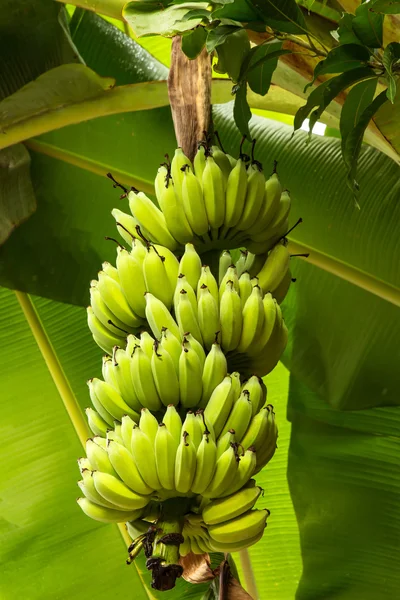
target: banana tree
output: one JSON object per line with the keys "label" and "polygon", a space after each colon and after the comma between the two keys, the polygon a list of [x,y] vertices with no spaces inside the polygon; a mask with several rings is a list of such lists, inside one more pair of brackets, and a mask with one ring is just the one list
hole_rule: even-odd
{"label": "banana tree", "polygon": [[[111,208],[128,209],[105,175],[109,173],[124,186],[132,186],[152,195],[155,174],[166,153],[172,156],[176,143],[167,85],[171,35],[182,34],[182,48],[193,61],[203,48],[218,55],[211,86],[213,123],[227,152],[237,158],[243,132],[257,140],[255,157],[270,171],[277,160],[279,177],[294,199],[290,225],[302,218],[303,223],[289,234],[291,253],[310,255],[290,261],[295,280],[282,306],[290,337],[282,363],[265,378],[269,402],[274,405],[279,429],[278,449],[272,461],[255,478],[264,493],[256,505],[271,511],[265,536],[245,554],[233,554],[239,580],[253,598],[395,598],[399,583],[396,567],[399,558],[398,391],[397,375],[399,320],[398,224],[399,220],[398,98],[395,94],[399,61],[395,32],[397,2],[304,4],[278,3],[164,4],[160,15],[160,4],[101,2],[83,8],[23,0],[6,4],[1,10],[1,206],[0,278],[3,312],[5,449],[2,497],[3,537],[3,594],[6,598],[116,597],[130,594],[137,598],[218,598],[217,554],[206,574],[193,567],[171,592],[158,592],[150,588],[150,574],[141,555],[129,566],[125,566],[127,535],[125,529],[87,519],[76,504],[78,471],[74,460],[83,454],[81,445],[91,434],[82,410],[89,405],[86,379],[101,376],[101,350],[94,344],[86,324],[89,284],[104,261],[115,261],[114,227]],[[296,116],[295,127],[318,106],[317,118],[341,129],[334,137],[309,136],[271,118],[267,111]],[[317,92],[338,76],[341,84],[316,104]],[[301,90],[313,77],[320,84],[310,92]],[[238,597],[245,592],[236,586],[225,597]],[[346,60],[352,60],[351,77],[347,77]],[[371,39],[370,22],[380,44]],[[139,37],[143,32],[167,36]],[[339,38],[329,34],[339,26]]]}

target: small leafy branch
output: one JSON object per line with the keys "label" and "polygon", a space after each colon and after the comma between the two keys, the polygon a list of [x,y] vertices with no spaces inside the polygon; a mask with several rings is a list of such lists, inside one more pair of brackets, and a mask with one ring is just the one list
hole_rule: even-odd
{"label": "small leafy branch", "polygon": [[[235,98],[234,109],[235,122],[241,133],[251,139],[249,124],[251,113],[247,98],[248,87],[255,93],[263,96],[267,95],[279,58],[287,54],[301,54],[321,59],[315,67],[312,81],[306,86],[305,91],[318,80],[320,84],[312,90],[305,105],[298,110],[294,123],[295,131],[301,127],[305,119],[309,118],[310,137],[315,124],[333,100],[342,97],[347,90],[340,117],[340,128],[343,158],[347,168],[347,181],[356,198],[359,188],[356,177],[358,160],[365,130],[379,108],[387,102],[395,103],[398,77],[400,72],[400,43],[394,41],[383,47],[383,26],[385,15],[400,13],[400,2],[393,0],[370,0],[361,4],[353,14],[344,13],[339,20],[337,29],[331,32],[331,48],[327,48],[325,44],[308,26],[306,9],[310,9],[310,2],[305,2],[304,10],[293,0],[219,0],[212,3],[195,1],[182,3],[178,0],[161,2],[137,1],[128,3],[124,9],[124,17],[138,36],[159,34],[165,36],[182,35],[182,51],[191,59],[195,59],[204,48],[217,59],[213,68],[219,73],[228,75],[234,84],[232,92]],[[249,36],[253,33],[262,34],[262,43],[251,48]]]}

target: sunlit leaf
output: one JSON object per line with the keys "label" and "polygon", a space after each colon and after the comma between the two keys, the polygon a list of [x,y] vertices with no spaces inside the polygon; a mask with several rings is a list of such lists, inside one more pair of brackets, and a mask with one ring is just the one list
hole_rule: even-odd
{"label": "sunlit leaf", "polygon": [[202,18],[185,21],[182,19],[190,10],[197,9],[206,9],[208,5],[206,2],[186,2],[164,7],[160,6],[159,2],[136,1],[129,2],[124,6],[123,13],[124,18],[131,27],[137,36],[156,34],[171,36],[179,32],[183,32],[193,28],[201,22]]}

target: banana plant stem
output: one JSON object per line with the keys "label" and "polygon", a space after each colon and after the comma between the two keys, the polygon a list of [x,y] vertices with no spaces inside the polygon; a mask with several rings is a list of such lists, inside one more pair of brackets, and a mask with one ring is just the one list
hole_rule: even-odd
{"label": "banana plant stem", "polygon": [[255,600],[259,598],[254,574],[248,549],[244,549],[239,552],[239,555],[242,568],[245,585],[246,590],[251,597]]}

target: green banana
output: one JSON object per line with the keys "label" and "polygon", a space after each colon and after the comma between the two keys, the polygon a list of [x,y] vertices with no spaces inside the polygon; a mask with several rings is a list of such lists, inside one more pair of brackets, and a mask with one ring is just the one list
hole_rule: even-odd
{"label": "green banana", "polygon": [[105,442],[104,438],[101,438],[96,437],[96,438],[87,440],[85,446],[87,457],[93,470],[97,470],[103,472],[113,475],[117,475],[111,463],[107,453],[106,449],[100,446],[95,440],[100,441],[100,438]]}
{"label": "green banana", "polygon": [[[239,463],[236,477],[233,483],[226,492],[228,496],[228,494],[232,494],[236,492],[241,489],[244,485],[248,483],[253,474],[255,473],[257,464],[257,460],[256,453],[253,447],[249,447],[240,459]],[[226,497],[223,493],[220,497]]]}
{"label": "green banana", "polygon": [[183,152],[182,148],[178,147],[175,151],[174,156],[171,162],[171,173],[175,188],[176,195],[181,203],[182,199],[182,186],[184,178],[184,172],[188,166],[192,170],[193,166],[189,158]]}
{"label": "green banana", "polygon": [[225,275],[227,270],[232,264],[232,258],[231,254],[229,250],[225,250],[220,254],[219,263],[219,285],[221,285],[221,283]]}
{"label": "green banana", "polygon": [[227,360],[218,343],[214,342],[206,358],[203,369],[202,378],[202,391],[200,408],[204,408],[206,405],[217,385],[222,382],[227,373]]}
{"label": "green banana", "polygon": [[251,281],[250,275],[246,270],[239,276],[239,294],[241,303],[241,307],[242,311],[247,300],[251,294],[253,287]]}
{"label": "green banana", "polygon": [[219,308],[217,303],[211,293],[208,287],[203,283],[200,287],[198,297],[198,319],[199,327],[204,345],[207,350],[211,348],[216,339],[218,333],[221,327],[219,317]]}
{"label": "green banana", "polygon": [[[115,389],[107,383],[96,378],[93,378],[90,382],[89,386],[98,401],[108,413],[115,419],[119,420],[126,414],[130,416],[135,421],[139,420],[139,415],[125,402],[116,389]],[[98,406],[94,407],[98,410]]]}
{"label": "green banana", "polygon": [[[152,493],[153,489],[145,483],[139,472],[131,453],[125,446],[115,441],[109,440],[107,446],[107,451],[111,464],[119,477],[131,490],[141,495],[148,495]],[[128,441],[131,442],[131,436]]]}
{"label": "green banana", "polygon": [[236,262],[235,264],[237,272],[238,277],[240,278],[240,277],[245,270],[245,266],[247,258],[248,253],[247,250],[241,250],[240,248],[240,254],[239,258]]}
{"label": "green banana", "polygon": [[[116,222],[117,229],[119,233],[126,243],[130,246],[134,243],[133,242],[137,237],[137,227],[139,226],[139,222],[134,217],[123,212],[116,208],[110,211]],[[148,236],[145,235],[149,232],[142,230],[143,235]]]}
{"label": "green banana", "polygon": [[145,483],[151,488],[156,490],[162,487],[157,474],[156,461],[154,449],[154,445],[147,435],[141,431],[139,427],[134,427],[132,431],[131,447],[132,455],[141,476]]}
{"label": "green banana", "polygon": [[120,337],[114,334],[102,324],[98,318],[94,314],[92,307],[89,306],[87,309],[87,322],[90,330],[95,341],[100,348],[109,354],[112,354],[112,350],[115,345],[123,345],[125,341],[125,337]]}
{"label": "green banana", "polygon": [[187,243],[185,246],[185,251],[180,261],[179,266],[179,272],[185,275],[187,280],[193,289],[196,290],[201,273],[201,261],[200,257],[192,244]]}
{"label": "green banana", "polygon": [[197,354],[199,358],[201,366],[202,371],[204,366],[206,356],[203,345],[198,342],[189,331],[185,335],[186,340],[193,349]]}
{"label": "green banana", "polygon": [[278,304],[281,304],[285,298],[289,290],[290,286],[292,282],[292,275],[290,269],[288,269],[285,274],[281,282],[274,290],[273,294]]}
{"label": "green banana", "polygon": [[103,473],[99,471],[95,471],[93,474],[93,479],[95,487],[99,494],[109,502],[113,503],[117,509],[122,508],[126,510],[134,510],[142,508],[148,504],[150,497],[137,494],[128,488],[121,480],[114,476],[107,473]]}
{"label": "green banana", "polygon": [[252,407],[252,417],[254,417],[264,405],[266,401],[267,389],[261,378],[255,375],[253,375],[246,381],[242,388],[242,392],[247,391],[249,395]]}
{"label": "green banana", "polygon": [[113,379],[116,385],[114,386],[128,405],[130,406],[135,413],[139,414],[142,406],[138,398],[133,384],[131,368],[132,359],[123,349],[117,349],[113,354],[113,360],[106,363],[112,365]]}
{"label": "green banana", "polygon": [[240,542],[244,539],[255,537],[263,531],[266,525],[266,520],[270,513],[267,509],[252,509],[237,517],[228,521],[214,525],[210,525],[208,529],[210,536],[216,541],[222,544],[229,543]]}
{"label": "green banana", "polygon": [[202,518],[207,525],[213,525],[222,523],[239,516],[253,508],[263,489],[257,486],[253,486],[251,487],[244,487],[239,491],[229,496],[214,500],[205,507],[202,512]]}
{"label": "green banana", "polygon": [[132,310],[127,301],[120,285],[117,281],[108,275],[104,271],[100,271],[98,275],[98,289],[102,299],[111,312],[113,312],[121,322],[128,325],[128,327],[136,328],[140,326],[143,322]]}
{"label": "green banana", "polygon": [[159,348],[168,353],[173,363],[177,377],[179,374],[179,359],[181,352],[181,343],[176,336],[171,333],[168,329],[164,327],[161,331],[161,337],[158,348]]}
{"label": "green banana", "polygon": [[168,310],[171,308],[173,300],[174,289],[171,285],[164,263],[164,257],[160,255],[154,246],[148,245],[146,256],[143,262],[143,269],[146,291],[149,292],[155,296],[166,306]]}
{"label": "green banana", "polygon": [[260,410],[251,421],[245,435],[240,443],[246,450],[251,447],[254,447],[258,465],[258,453],[261,453],[264,447],[267,446],[272,449],[271,457],[275,450],[276,446],[276,442],[278,434],[275,422],[273,409],[270,405],[268,405]]}
{"label": "green banana", "polygon": [[109,426],[96,411],[91,408],[86,408],[85,411],[88,419],[88,423],[91,430],[95,435],[105,437],[107,430]]}
{"label": "green banana", "polygon": [[247,188],[244,209],[236,228],[240,231],[244,231],[250,228],[255,223],[263,202],[265,191],[265,177],[262,171],[260,164],[256,162],[252,164],[248,167],[247,177]]}
{"label": "green banana", "polygon": [[186,332],[190,332],[200,344],[203,342],[202,336],[197,315],[198,311],[194,309],[188,293],[186,289],[181,289],[177,301],[176,317],[178,322],[180,334],[183,338]]}
{"label": "green banana", "polygon": [[181,337],[179,330],[179,326],[173,318],[170,312],[163,302],[150,293],[148,291],[145,295],[146,305],[146,318],[149,324],[153,334],[158,339],[159,339],[164,328],[168,329],[179,341]]}
{"label": "green banana", "polygon": [[136,193],[132,191],[128,193],[129,206],[132,214],[138,221],[141,227],[144,227],[151,237],[151,241],[161,244],[172,251],[176,250],[178,245],[176,240],[172,236],[169,231],[163,214],[143,192]]}
{"label": "green banana", "polygon": [[[156,180],[156,190],[158,190],[157,198],[169,231],[179,244],[184,244],[192,240],[193,236],[193,232],[191,228],[183,208],[182,193],[180,182],[173,181],[168,175],[168,171],[164,167],[160,167],[158,176],[163,182],[162,186]],[[166,171],[167,175],[164,174]]]}
{"label": "green banana", "polygon": [[212,156],[214,160],[221,170],[223,174],[225,181],[227,181],[230,173],[232,169],[230,161],[226,153],[221,150],[218,146],[212,146],[211,149]]}
{"label": "green banana", "polygon": [[109,333],[110,332],[118,338],[123,338],[126,334],[135,330],[130,327],[125,323],[119,320],[116,316],[107,306],[103,300],[98,289],[98,281],[92,280],[90,288],[90,299],[91,307],[95,316]]}
{"label": "green banana", "polygon": [[181,441],[176,452],[175,467],[175,475],[174,486],[177,491],[185,494],[189,492],[194,478],[196,463],[196,450],[193,443],[189,438],[189,436],[185,431],[181,437]]}
{"label": "green banana", "polygon": [[184,171],[182,190],[182,197],[183,207],[188,221],[191,228],[196,235],[203,236],[208,232],[209,226],[206,210],[203,197],[203,193],[201,184],[199,180],[194,174],[192,170],[189,168]]}
{"label": "green banana", "polygon": [[183,407],[188,408],[196,407],[200,401],[202,394],[202,378],[203,370],[197,353],[185,337],[182,344],[182,350],[179,361],[179,377],[180,401]]}
{"label": "green banana", "polygon": [[121,424],[121,434],[124,446],[130,451],[131,448],[132,432],[136,424],[130,417],[126,415],[126,416],[122,417]]}
{"label": "green banana", "polygon": [[163,418],[163,422],[169,432],[172,436],[174,440],[175,446],[175,450],[177,449],[180,443],[181,439],[182,421],[180,416],[176,409],[174,405],[169,405],[165,413]]}
{"label": "green banana", "polygon": [[245,204],[248,178],[244,161],[239,157],[236,164],[230,173],[227,181],[226,192],[226,209],[224,226],[228,228],[236,227],[239,222],[243,212]]}
{"label": "green banana", "polygon": [[139,345],[135,347],[131,361],[131,374],[136,395],[141,405],[155,411],[162,409],[162,403],[158,394],[155,382],[153,377],[151,361]]}
{"label": "green banana", "polygon": [[211,551],[216,552],[225,552],[227,553],[238,552],[251,546],[255,544],[262,538],[264,532],[262,528],[259,533],[255,535],[248,538],[241,539],[240,541],[229,543],[226,542],[222,543],[216,541],[212,538],[209,538],[209,542]]}
{"label": "green banana", "polygon": [[211,482],[216,466],[216,445],[210,434],[204,433],[201,441],[198,447],[196,457],[196,466],[195,475],[191,487],[192,492],[198,494],[202,494]]}
{"label": "green banana", "polygon": [[85,497],[90,501],[100,506],[109,508],[114,509],[119,508],[113,503],[109,502],[100,495],[97,491],[94,485],[93,476],[93,472],[86,469],[82,470],[82,480],[78,482],[78,485]]}
{"label": "green banana", "polygon": [[237,440],[241,440],[245,433],[252,417],[252,405],[250,399],[250,395],[248,391],[244,390],[234,405],[229,415],[220,435],[223,435],[233,429],[237,435]]}
{"label": "green banana", "polygon": [[282,282],[289,268],[290,254],[284,242],[283,242],[276,245],[271,251],[263,267],[257,275],[261,289],[266,293],[269,292],[273,292]]}
{"label": "green banana", "polygon": [[230,486],[233,482],[236,476],[238,467],[238,458],[234,444],[232,444],[230,448],[223,453],[217,460],[214,474],[211,483],[203,493],[204,497],[216,498],[223,494]]}
{"label": "green banana", "polygon": [[203,194],[207,215],[211,228],[216,229],[223,225],[225,214],[225,183],[222,171],[211,156],[207,156],[206,163],[202,178]]}
{"label": "green banana", "polygon": [[146,434],[154,445],[155,438],[158,430],[159,425],[157,420],[153,414],[146,408],[142,408],[140,417],[139,426],[142,432]]}
{"label": "green banana", "polygon": [[194,158],[194,170],[195,174],[201,185],[202,185],[202,180],[203,174],[206,164],[206,154],[204,145],[199,144],[196,154]]}
{"label": "green banana", "polygon": [[229,280],[226,282],[225,289],[221,297],[220,304],[221,345],[225,353],[231,351],[237,348],[241,337],[242,329],[242,317],[241,300],[239,295],[234,286],[233,282]]}
{"label": "green banana", "polygon": [[169,490],[174,489],[175,481],[175,458],[177,450],[174,438],[168,430],[164,423],[160,423],[157,432],[155,439],[155,453],[157,472],[162,488]]}
{"label": "green banana", "polygon": [[116,510],[97,505],[86,498],[78,498],[77,501],[80,507],[86,515],[97,521],[108,523],[115,522],[124,522],[140,518],[143,513],[143,509],[140,509],[125,511],[121,509]]}
{"label": "green banana", "polygon": [[162,344],[155,344],[151,361],[151,368],[159,398],[164,406],[171,404],[175,405],[179,403],[179,385],[178,374],[175,367],[174,362],[169,354],[162,346]]}
{"label": "green banana", "polygon": [[208,423],[209,422],[213,428],[216,437],[218,438],[232,409],[234,401],[232,386],[232,379],[229,375],[224,378],[222,382],[217,385],[213,391],[204,410],[204,415]]}
{"label": "green banana", "polygon": [[182,272],[178,277],[174,293],[174,297],[173,302],[175,315],[177,314],[180,296],[183,289],[186,292],[194,313],[197,318],[197,299],[196,294],[186,277]]}
{"label": "green banana", "polygon": [[139,344],[144,353],[148,356],[149,360],[150,359],[152,358],[154,345],[156,341],[148,332],[144,331],[140,333],[140,339]]}
{"label": "green banana", "polygon": [[200,423],[192,411],[188,411],[185,420],[182,425],[182,430],[181,435],[186,431],[189,436],[189,438],[193,443],[195,447],[196,451],[201,442],[203,434],[202,428]]}
{"label": "green banana", "polygon": [[[274,330],[277,319],[277,316],[280,310],[275,300],[269,292],[263,297],[263,304],[264,318],[261,330],[259,334],[247,351],[248,356],[256,356],[262,354],[264,348],[270,339]],[[278,327],[280,327],[280,322],[278,319]]]}
{"label": "green banana", "polygon": [[227,450],[231,447],[231,445],[236,443],[236,438],[235,433],[236,433],[234,429],[230,429],[224,433],[221,432],[218,438],[217,443],[217,461],[221,455]]}
{"label": "green banana", "polygon": [[225,291],[227,282],[231,281],[235,290],[239,293],[240,292],[239,281],[237,274],[237,271],[235,265],[230,265],[227,269],[224,276],[221,280],[219,288],[219,299],[221,302],[222,295]]}
{"label": "green banana", "polygon": [[218,284],[210,269],[208,265],[204,265],[201,269],[201,273],[200,277],[198,281],[197,290],[197,297],[199,297],[202,285],[206,285],[215,301],[218,307],[219,303],[219,289]]}
{"label": "green banana", "polygon": [[245,304],[243,310],[243,319],[241,336],[237,350],[240,352],[245,352],[250,348],[252,344],[258,337],[262,329],[264,318],[264,310],[262,297],[262,293],[259,286],[257,285],[253,287],[252,292]]}
{"label": "green banana", "polygon": [[146,290],[146,286],[143,271],[143,263],[137,260],[126,250],[122,248],[117,248],[117,260],[116,262],[120,283],[123,293],[127,300],[129,305],[134,313],[143,319],[145,316],[145,303],[144,294]]}
{"label": "green banana", "polygon": [[247,231],[248,235],[256,234],[266,230],[276,215],[279,207],[282,189],[279,179],[276,173],[275,173],[265,182],[265,191],[264,200],[259,213],[255,222]]}

